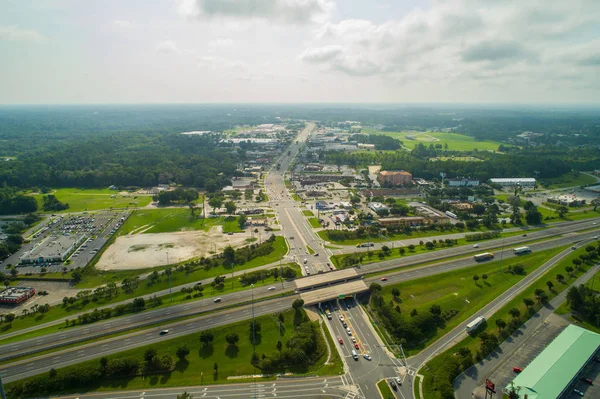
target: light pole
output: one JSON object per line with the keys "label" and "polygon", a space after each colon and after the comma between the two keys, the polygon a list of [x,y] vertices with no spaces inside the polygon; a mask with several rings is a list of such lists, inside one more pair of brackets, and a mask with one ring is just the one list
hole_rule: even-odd
{"label": "light pole", "polygon": [[284,258],[280,258],[280,277],[282,288],[283,289],[284,289],[284,285],[282,271],[282,259]]}
{"label": "light pole", "polygon": [[170,299],[171,304],[172,302],[172,296],[171,277],[171,270],[169,266],[168,251],[166,252],[167,262],[167,267],[166,272],[168,276],[169,289]]}

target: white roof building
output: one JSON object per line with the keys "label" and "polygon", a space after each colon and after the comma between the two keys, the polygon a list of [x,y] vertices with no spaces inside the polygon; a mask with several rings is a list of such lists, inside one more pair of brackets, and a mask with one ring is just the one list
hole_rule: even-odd
{"label": "white roof building", "polygon": [[535,178],[493,178],[489,180],[491,183],[496,184],[503,186],[513,186],[532,187],[536,186],[537,183]]}

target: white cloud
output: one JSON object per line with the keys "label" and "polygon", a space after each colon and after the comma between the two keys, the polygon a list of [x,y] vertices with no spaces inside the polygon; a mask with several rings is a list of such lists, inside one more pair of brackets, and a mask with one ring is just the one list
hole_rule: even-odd
{"label": "white cloud", "polygon": [[315,63],[320,63],[330,61],[339,57],[342,55],[343,50],[342,46],[336,45],[330,45],[316,48],[308,48],[301,54],[300,58],[306,62]]}
{"label": "white cloud", "polygon": [[328,18],[335,7],[334,0],[180,0],[179,12],[186,17],[199,18],[220,18],[247,19],[259,19],[271,22],[299,24],[314,22],[321,22]]}
{"label": "white cloud", "polygon": [[19,41],[42,42],[48,39],[42,35],[38,32],[34,30],[23,29],[13,26],[0,26],[0,40],[15,41]]}
{"label": "white cloud", "polygon": [[243,69],[249,66],[244,62],[236,60],[232,60],[221,57],[211,56],[200,56],[197,61],[199,67],[205,67],[219,69]]}
{"label": "white cloud", "polygon": [[229,38],[218,38],[220,39],[213,40],[208,43],[209,48],[218,49],[230,47],[234,44],[233,40]]}
{"label": "white cloud", "polygon": [[132,26],[132,24],[130,21],[124,20],[118,20],[118,19],[112,21],[112,25],[118,28],[128,28]]}
{"label": "white cloud", "polygon": [[159,52],[167,54],[181,54],[182,52],[174,41],[170,40],[163,40],[157,44],[156,49]]}

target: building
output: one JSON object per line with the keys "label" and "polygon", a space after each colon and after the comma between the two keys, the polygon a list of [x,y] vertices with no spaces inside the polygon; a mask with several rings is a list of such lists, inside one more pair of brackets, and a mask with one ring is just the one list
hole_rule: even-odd
{"label": "building", "polygon": [[461,179],[458,178],[454,179],[450,179],[446,180],[447,183],[449,187],[472,187],[479,186],[480,182],[479,180],[467,178],[463,178]]}
{"label": "building", "polygon": [[343,209],[352,209],[352,204],[350,202],[346,202],[342,201],[341,203],[340,201],[339,207]]}
{"label": "building", "polygon": [[379,224],[384,227],[393,226],[417,226],[421,225],[426,224],[427,220],[424,217],[415,216],[411,217],[396,217],[382,218],[378,219]]}
{"label": "building", "polygon": [[[572,385],[576,382],[585,366],[595,357],[600,346],[600,335],[590,331],[574,325],[570,325],[553,340],[512,382],[515,388],[520,387],[519,398],[538,399],[555,399],[572,390]],[[505,393],[511,388],[510,384],[505,389]]]}
{"label": "building", "polygon": [[358,143],[357,146],[359,148],[363,149],[367,149],[372,150],[370,149],[375,149],[375,145],[373,144]]}
{"label": "building", "polygon": [[535,178],[490,178],[490,183],[499,185],[503,187],[513,187],[517,186],[526,187],[536,187],[537,183]]}
{"label": "building", "polygon": [[27,264],[35,264],[59,262],[64,262],[87,238],[85,234],[80,235],[54,236],[50,236],[29,251],[24,253],[20,258],[20,263]]}
{"label": "building", "polygon": [[29,287],[10,287],[0,292],[0,304],[7,305],[16,305],[28,299],[36,294],[36,289]]}
{"label": "building", "polygon": [[370,203],[369,203],[368,207],[375,212],[379,212],[385,210],[389,210],[389,208],[385,205],[381,203],[377,202],[372,202]]}
{"label": "building", "polygon": [[572,207],[584,206],[586,203],[586,199],[579,199],[574,195],[559,195],[552,197],[548,197],[547,200],[548,203],[558,204],[560,205]]}
{"label": "building", "polygon": [[325,201],[317,201],[315,206],[317,210],[323,211],[324,210],[329,210],[333,209],[333,206],[327,202]]}
{"label": "building", "polygon": [[404,171],[380,171],[378,174],[378,179],[380,183],[388,183],[392,185],[407,185],[411,183],[412,179],[412,174],[408,172]]}

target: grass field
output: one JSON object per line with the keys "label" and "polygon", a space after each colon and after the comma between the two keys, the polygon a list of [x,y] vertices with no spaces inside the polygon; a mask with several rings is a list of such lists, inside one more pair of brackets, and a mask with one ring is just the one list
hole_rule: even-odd
{"label": "grass field", "polygon": [[[158,351],[159,356],[168,355],[174,359],[175,365],[173,372],[147,377],[137,377],[100,382],[89,390],[105,391],[119,389],[145,389],[167,387],[231,383],[242,381],[227,379],[231,376],[248,376],[260,372],[251,365],[250,361],[253,350],[249,335],[250,327],[249,320],[213,329],[214,341],[206,347],[199,340],[199,334],[192,334],[172,339],[166,339],[158,344],[140,347],[109,356],[108,358],[136,358],[143,361],[144,352],[151,347]],[[256,318],[261,325],[261,331],[257,338],[256,353],[270,355],[275,354],[279,333],[278,320],[275,314]],[[341,362],[336,350],[332,351],[333,358],[328,365],[323,364],[327,357],[327,351],[322,334],[318,333],[317,349],[321,356],[308,370],[302,370],[299,374],[324,375],[339,374]],[[303,310],[299,315],[290,310],[283,313],[284,319],[281,338],[284,347],[294,333],[295,321],[306,318]],[[191,352],[184,361],[178,360],[175,354],[178,348],[186,345]],[[231,346],[224,340],[227,333],[236,333],[239,337],[238,345]],[[92,365],[98,364],[98,359],[82,363]],[[82,366],[80,364],[67,367],[71,369]],[[219,370],[214,371],[216,363]],[[318,323],[315,324],[319,332]]]}
{"label": "grass field", "polygon": [[165,208],[163,209],[158,209],[136,210],[126,221],[116,234],[119,235],[125,235],[132,232],[137,233],[141,232],[146,233],[159,233],[183,231],[198,230],[202,230],[206,231],[215,226],[222,226],[225,233],[232,232],[241,232],[237,222],[237,217],[234,216],[202,219],[197,217],[192,218],[190,210],[186,208]]}
{"label": "grass field", "polygon": [[386,381],[387,380],[382,380],[377,383],[377,385],[378,389],[383,399],[394,399],[395,397],[389,385]]}
{"label": "grass field", "polygon": [[[456,133],[434,132],[413,132],[409,131],[395,132],[385,132],[370,128],[363,128],[362,131],[369,134],[381,134],[393,137],[403,141],[404,145],[412,150],[418,143],[422,143],[427,146],[430,144],[440,144],[443,146],[447,143],[449,151],[471,151],[475,149],[480,150],[487,150],[496,151],[501,143],[490,141],[478,141],[473,137]],[[407,136],[414,136],[416,139],[408,139]]]}
{"label": "grass field", "polygon": [[570,172],[556,178],[548,179],[544,179],[541,183],[549,184],[551,188],[559,188],[572,187],[592,184],[596,182],[596,178],[592,176],[584,174],[577,172]]}
{"label": "grass field", "polygon": [[303,215],[309,217],[314,217],[314,213],[312,211],[308,210],[302,210]]}
{"label": "grass field", "polygon": [[311,227],[316,228],[321,228],[322,226],[318,219],[315,217],[312,217],[308,218],[308,220],[309,224],[310,222]]}
{"label": "grass field", "polygon": [[[400,299],[398,303],[403,313],[407,313],[414,309],[418,312],[428,312],[430,307],[435,304],[441,306],[442,310],[457,309],[459,313],[448,321],[444,328],[438,329],[435,335],[429,337],[421,345],[409,349],[405,348],[407,356],[417,353],[451,330],[457,325],[473,315],[477,311],[526,276],[505,273],[509,265],[522,264],[527,274],[529,274],[566,247],[527,254],[503,263],[502,267],[503,271],[500,270],[501,261],[489,262],[465,269],[437,275],[385,287],[382,291],[385,302],[393,301],[392,288],[400,289]],[[476,283],[472,277],[477,274],[480,278]],[[480,277],[484,274],[489,277],[485,280]]]}
{"label": "grass field", "polygon": [[[535,300],[534,294],[536,289],[543,289],[548,295],[549,300],[565,289],[584,272],[575,270],[572,276],[565,272],[565,266],[572,266],[572,259],[585,252],[584,248],[573,252],[564,258],[554,266],[545,274],[512,300],[505,305],[488,320],[485,332],[492,334],[498,334],[498,329],[496,323],[496,319],[502,319],[507,322],[512,318],[509,313],[510,309],[515,308],[519,309],[523,321],[527,319],[528,312],[526,307],[523,302],[523,298],[530,298]],[[448,371],[445,367],[448,357],[453,357],[459,348],[468,347],[474,354],[480,347],[480,340],[475,336],[469,336],[428,362],[421,371],[425,378],[423,385],[424,395],[424,399],[436,399],[441,398],[437,391],[433,391],[431,381],[436,378],[445,379]],[[565,279],[563,284],[557,283],[555,277],[559,273],[564,275]],[[547,281],[554,281],[554,286],[553,291],[548,291]],[[534,311],[539,309],[542,305],[537,301],[535,301]]]}
{"label": "grass field", "polygon": [[[89,189],[64,188],[55,190],[49,194],[55,195],[59,201],[70,204],[67,210],[59,212],[53,211],[48,211],[43,213],[78,212],[100,210],[114,208],[141,207],[147,206],[151,202],[152,197],[148,195],[143,195],[129,194],[125,196],[118,194],[118,191],[106,189],[97,190]],[[42,210],[42,198],[43,194],[34,194],[40,210]],[[114,194],[115,198],[111,198]]]}

